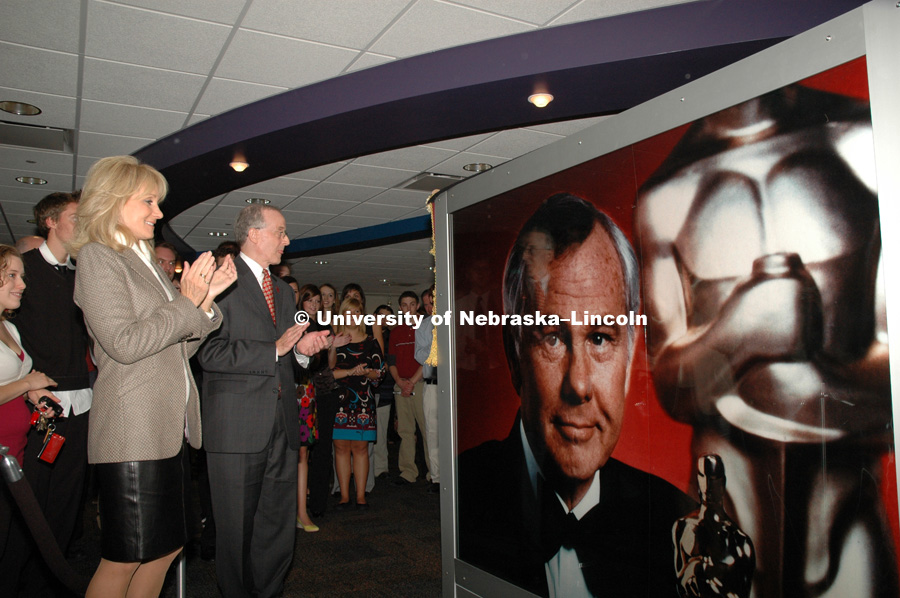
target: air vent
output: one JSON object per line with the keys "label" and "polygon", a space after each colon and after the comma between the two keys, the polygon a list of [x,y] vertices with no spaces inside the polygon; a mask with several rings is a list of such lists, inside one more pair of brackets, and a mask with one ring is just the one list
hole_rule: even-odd
{"label": "air vent", "polygon": [[404,189],[430,192],[436,189],[443,189],[465,178],[466,177],[426,172],[417,175],[405,182],[400,184],[398,188]]}
{"label": "air vent", "polygon": [[28,148],[72,153],[72,130],[49,127],[23,124],[0,121],[0,144],[20,146]]}

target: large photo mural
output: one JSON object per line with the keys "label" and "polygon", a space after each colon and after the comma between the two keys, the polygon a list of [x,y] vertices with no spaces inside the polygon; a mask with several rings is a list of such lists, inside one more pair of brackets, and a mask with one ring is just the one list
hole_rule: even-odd
{"label": "large photo mural", "polygon": [[[896,484],[879,213],[864,57],[455,212],[452,221],[457,399],[458,558],[540,596],[692,596],[777,597],[898,596]],[[477,325],[459,320],[459,313],[507,316],[504,323]]]}

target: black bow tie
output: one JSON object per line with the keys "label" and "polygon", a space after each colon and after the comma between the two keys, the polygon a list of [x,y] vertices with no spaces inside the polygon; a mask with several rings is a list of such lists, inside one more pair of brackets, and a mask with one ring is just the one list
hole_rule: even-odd
{"label": "black bow tie", "polygon": [[578,550],[580,545],[590,539],[583,536],[583,527],[577,517],[571,512],[567,513],[555,493],[542,479],[539,483],[539,495],[541,515],[541,525],[540,534],[543,562],[549,561],[562,547]]}

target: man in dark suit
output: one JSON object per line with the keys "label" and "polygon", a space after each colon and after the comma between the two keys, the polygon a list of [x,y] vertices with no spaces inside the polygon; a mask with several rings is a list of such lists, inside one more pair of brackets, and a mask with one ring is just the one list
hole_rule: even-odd
{"label": "man in dark suit", "polygon": [[327,331],[304,334],[308,324],[296,325],[294,317],[297,312],[290,286],[269,273],[268,266],[280,263],[284,247],[289,244],[284,218],[279,209],[255,204],[242,210],[235,223],[235,237],[242,251],[234,261],[238,275],[237,284],[218,299],[224,318],[221,328],[207,339],[198,356],[204,371],[202,416],[214,515],[216,522],[216,568],[219,587],[225,597],[267,597],[280,595],[293,552],[295,529],[297,474],[299,439],[298,412],[294,383],[294,367],[308,365],[308,355],[314,355],[330,342]]}
{"label": "man in dark suit", "polygon": [[[507,361],[523,406],[506,440],[488,442],[461,455],[458,463],[460,558],[541,596],[677,596],[672,529],[675,520],[696,507],[689,498],[663,480],[610,458],[620,434],[634,348],[634,325],[616,323],[615,319],[586,324],[586,315],[626,315],[639,309],[639,276],[634,252],[624,234],[606,215],[574,195],[558,194],[545,201],[525,224],[508,259],[504,276],[504,313],[551,316],[544,322],[505,325],[503,332]],[[540,273],[531,272],[532,253],[553,251]]]}

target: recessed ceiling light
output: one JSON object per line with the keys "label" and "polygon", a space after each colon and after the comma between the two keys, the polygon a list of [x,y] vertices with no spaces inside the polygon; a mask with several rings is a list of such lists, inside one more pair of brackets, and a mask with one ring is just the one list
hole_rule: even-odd
{"label": "recessed ceiling light", "polygon": [[271,203],[269,199],[259,198],[249,198],[244,201],[249,204],[258,204],[267,205]]}
{"label": "recessed ceiling light", "polygon": [[16,115],[27,116],[31,116],[38,115],[42,113],[41,109],[33,105],[24,102],[8,101],[0,101],[0,110]]}
{"label": "recessed ceiling light", "polygon": [[328,261],[324,260],[316,260],[315,259],[314,264],[319,265],[327,265],[328,263]]}
{"label": "recessed ceiling light", "polygon": [[554,98],[554,96],[548,93],[539,93],[528,96],[528,101],[537,107],[542,108],[548,105]]}
{"label": "recessed ceiling light", "polygon": [[212,232],[209,232],[208,235],[214,237],[224,237],[228,236],[228,232],[223,232],[216,231]]}
{"label": "recessed ceiling light", "polygon": [[463,169],[467,171],[476,173],[485,171],[491,169],[492,165],[485,163],[471,163],[463,166]]}
{"label": "recessed ceiling light", "polygon": [[249,164],[244,161],[235,160],[235,161],[230,162],[230,166],[237,172],[242,172],[248,168]]}
{"label": "recessed ceiling light", "polygon": [[19,182],[24,184],[35,185],[42,185],[47,184],[47,181],[41,178],[36,177],[22,176],[18,176],[15,180]]}

